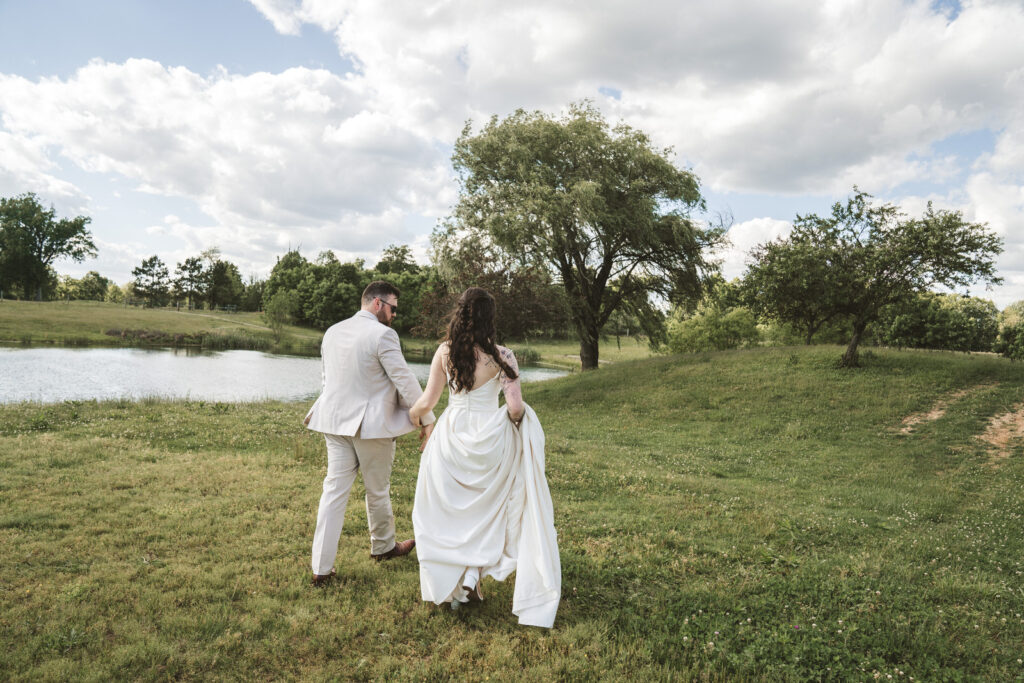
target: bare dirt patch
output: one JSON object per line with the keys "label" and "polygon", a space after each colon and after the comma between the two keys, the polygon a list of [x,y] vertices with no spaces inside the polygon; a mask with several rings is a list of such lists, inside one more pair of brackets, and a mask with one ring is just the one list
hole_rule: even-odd
{"label": "bare dirt patch", "polygon": [[1024,438],[1024,404],[1019,404],[1007,412],[993,417],[989,422],[985,430],[978,438],[989,445],[991,458],[993,462],[1008,458],[1011,452],[1011,447],[1014,441]]}
{"label": "bare dirt patch", "polygon": [[912,414],[904,418],[899,433],[904,434],[912,433],[917,425],[936,420],[942,417],[951,404],[969,395],[981,390],[995,386],[995,383],[985,383],[952,392],[937,401],[933,407],[928,411]]}

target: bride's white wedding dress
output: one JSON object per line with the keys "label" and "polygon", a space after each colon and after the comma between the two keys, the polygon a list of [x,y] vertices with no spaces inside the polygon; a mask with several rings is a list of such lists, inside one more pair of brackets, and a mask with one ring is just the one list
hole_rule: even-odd
{"label": "bride's white wedding dress", "polygon": [[561,573],[550,493],[544,473],[544,433],[534,411],[527,404],[519,429],[510,421],[506,406],[498,406],[501,373],[469,392],[450,392],[448,406],[436,423],[421,459],[412,517],[420,572],[422,598],[438,604],[448,601],[467,602],[466,586],[471,589],[486,575],[501,581],[516,571],[512,610],[521,624],[552,627],[560,599]]}

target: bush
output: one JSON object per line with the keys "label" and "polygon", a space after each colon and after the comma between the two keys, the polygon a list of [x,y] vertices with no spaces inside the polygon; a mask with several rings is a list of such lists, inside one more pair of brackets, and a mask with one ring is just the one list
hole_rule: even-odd
{"label": "bush", "polygon": [[1024,321],[1004,326],[1000,330],[993,348],[994,351],[1008,358],[1012,361],[1024,360]]}
{"label": "bush", "polygon": [[671,320],[668,325],[668,345],[671,351],[678,353],[733,349],[759,342],[760,336],[755,317],[750,310],[742,307],[736,307],[724,310],[717,306],[710,306],[699,310],[694,316],[684,320]]}
{"label": "bush", "polygon": [[967,352],[992,350],[999,329],[997,308],[990,300],[952,294],[923,293],[899,307],[892,307],[884,313],[878,325],[880,343],[897,347],[938,349]]}

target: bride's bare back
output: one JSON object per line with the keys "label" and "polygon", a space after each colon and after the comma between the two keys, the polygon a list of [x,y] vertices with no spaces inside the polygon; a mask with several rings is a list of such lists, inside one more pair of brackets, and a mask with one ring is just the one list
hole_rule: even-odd
{"label": "bride's bare back", "polygon": [[[517,421],[524,412],[518,366],[514,353],[506,347],[495,345],[503,361],[513,369],[517,376],[514,380],[508,379],[493,358],[479,347],[474,347],[476,361],[472,391],[493,380],[496,376],[501,375],[499,379],[510,416]],[[446,370],[448,363],[448,343],[440,344],[432,359],[430,375],[422,397],[417,401],[410,412],[410,416],[414,423],[424,414],[435,406],[448,382]]]}

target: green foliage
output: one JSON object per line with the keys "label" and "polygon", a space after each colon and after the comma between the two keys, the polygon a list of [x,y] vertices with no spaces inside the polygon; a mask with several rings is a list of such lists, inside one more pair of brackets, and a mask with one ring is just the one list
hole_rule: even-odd
{"label": "green foliage", "polygon": [[182,263],[177,263],[174,284],[175,296],[186,298],[189,309],[197,308],[200,300],[203,296],[205,284],[203,275],[204,271],[203,263],[201,257],[189,257]]}
{"label": "green foliage", "polygon": [[77,280],[68,276],[61,276],[56,291],[57,299],[71,300],[102,301],[106,300],[108,290],[113,284],[110,280],[102,276],[97,271],[90,271],[84,276]]}
{"label": "green foliage", "polygon": [[251,275],[245,284],[240,304],[240,309],[244,311],[255,312],[261,310],[262,306],[264,289],[266,281],[255,276],[255,275]]}
{"label": "green foliage", "polygon": [[496,247],[482,235],[475,233],[461,234],[449,223],[435,231],[432,237],[432,257],[435,267],[424,273],[418,309],[419,317],[412,331],[416,336],[437,339],[444,335],[452,308],[459,295],[470,286],[482,287],[494,295],[497,308],[498,340],[564,337],[568,334],[568,304],[564,288],[554,283],[548,269],[519,261]]}
{"label": "green foliage", "polygon": [[293,292],[297,291],[299,284],[305,276],[310,262],[296,250],[289,250],[284,256],[279,257],[263,289],[263,305],[265,310],[271,298],[281,290]]}
{"label": "green foliage", "polygon": [[398,273],[418,272],[420,268],[415,262],[413,258],[411,248],[407,245],[403,245],[391,244],[384,249],[380,260],[374,268],[377,273],[386,276]]}
{"label": "green foliage", "polygon": [[104,299],[105,302],[114,303],[124,303],[126,297],[125,294],[125,290],[121,287],[114,283],[110,283],[105,294]]}
{"label": "green foliage", "polygon": [[755,344],[759,341],[760,335],[755,317],[750,310],[742,307],[724,308],[714,304],[700,307],[694,316],[684,319],[673,319],[669,321],[667,334],[669,350],[676,353],[698,352],[712,350],[727,350]]}
{"label": "green foliage", "polygon": [[54,261],[60,258],[68,258],[77,262],[96,255],[96,248],[87,226],[92,219],[82,216],[57,220],[54,208],[45,209],[33,192],[10,198],[0,198],[0,289],[8,299],[14,294],[39,300],[57,284],[50,271]]}
{"label": "green foliage", "polygon": [[690,218],[690,211],[704,207],[696,175],[673,165],[670,151],[655,149],[645,134],[622,123],[611,128],[591,102],[573,104],[562,118],[519,110],[501,121],[495,116],[475,135],[468,123],[454,146],[453,164],[461,180],[460,198],[450,222],[455,230],[476,233],[482,241],[525,263],[552,270],[560,279],[569,300],[569,316],[580,339],[583,369],[597,368],[599,335],[613,313],[627,302],[650,309],[649,295],[657,293],[676,300],[697,296],[704,276],[715,269],[703,256],[703,250],[719,242],[721,231],[703,228]]}
{"label": "green foliage", "polygon": [[916,296],[908,301],[882,312],[878,325],[877,339],[879,343],[899,347],[939,349],[968,352],[975,351],[991,351],[999,330],[998,311],[992,302],[984,299],[953,294],[939,294],[928,292]]}
{"label": "green foliage", "polygon": [[166,305],[170,298],[170,280],[168,270],[165,264],[156,254],[145,260],[140,265],[132,270],[134,294],[144,300],[147,306],[158,307]]}
{"label": "green foliage", "polygon": [[996,340],[993,346],[994,351],[1014,361],[1024,360],[1024,321],[1019,321],[1014,323],[1003,325],[1000,329]]}
{"label": "green foliage", "polygon": [[1007,306],[1000,314],[1000,325],[1015,325],[1020,322],[1024,321],[1024,300],[1013,303]]}
{"label": "green foliage", "polygon": [[845,204],[836,202],[829,217],[797,216],[790,236],[755,248],[751,254],[755,261],[747,273],[749,298],[758,310],[807,330],[809,339],[818,323],[841,315],[850,320],[852,334],[840,365],[857,366],[857,349],[869,324],[878,320],[885,307],[903,305],[915,295],[938,283],[952,289],[979,281],[997,283],[1002,280],[995,275],[995,256],[1002,252],[1002,240],[984,225],[964,222],[961,212],[934,209],[930,203],[921,219],[909,219],[891,204],[872,205],[869,195],[856,189]]}
{"label": "green foliage", "polygon": [[245,289],[239,271],[234,264],[221,259],[216,259],[203,274],[205,294],[209,310],[216,310],[220,307],[229,306],[237,307],[241,301]]}
{"label": "green foliage", "polygon": [[274,333],[275,339],[279,340],[285,326],[293,322],[301,310],[301,305],[297,292],[281,289],[276,292],[264,306],[263,318]]}

